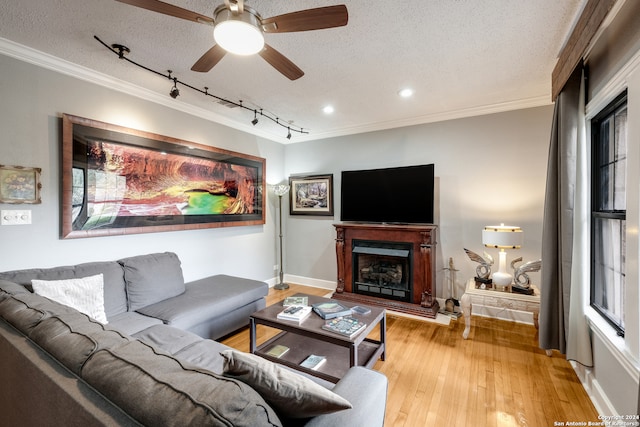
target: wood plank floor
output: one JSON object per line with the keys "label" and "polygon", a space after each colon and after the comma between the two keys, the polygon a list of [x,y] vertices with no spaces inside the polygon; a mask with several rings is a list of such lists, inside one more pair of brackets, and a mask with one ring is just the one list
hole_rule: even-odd
{"label": "wood plank floor", "polygon": [[[472,319],[472,329],[468,340],[462,340],[463,319],[455,320],[448,326],[387,314],[387,361],[378,361],[373,368],[385,374],[389,380],[389,387],[385,423],[386,427],[460,426],[497,427],[517,426],[540,427],[553,426],[555,422],[578,421],[597,421],[598,414],[568,362],[558,352],[549,357],[537,347],[537,331],[533,326],[475,316]],[[266,305],[277,303],[287,296],[300,292],[315,295],[326,295],[327,290],[296,285],[291,285],[290,289],[283,291],[270,290]],[[223,339],[223,343],[242,351],[249,351],[248,329]],[[258,342],[262,342],[278,331],[259,325],[257,332]]]}

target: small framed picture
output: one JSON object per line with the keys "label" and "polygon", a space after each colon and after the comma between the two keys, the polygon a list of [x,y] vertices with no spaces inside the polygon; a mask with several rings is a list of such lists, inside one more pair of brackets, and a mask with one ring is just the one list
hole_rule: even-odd
{"label": "small framed picture", "polygon": [[40,193],[41,185],[40,179],[41,169],[18,166],[12,166],[0,165],[0,203],[17,204],[36,204],[41,203]]}
{"label": "small framed picture", "polygon": [[309,215],[330,216],[334,216],[333,199],[333,174],[326,174],[324,175],[298,176],[292,176],[289,178],[290,192],[290,215]]}

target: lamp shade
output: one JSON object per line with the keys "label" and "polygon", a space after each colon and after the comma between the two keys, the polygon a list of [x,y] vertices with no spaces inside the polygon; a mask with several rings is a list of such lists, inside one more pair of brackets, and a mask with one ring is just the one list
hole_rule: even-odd
{"label": "lamp shade", "polygon": [[273,190],[275,194],[275,195],[280,196],[287,194],[290,189],[290,186],[285,184],[276,184],[278,185],[273,185]]}
{"label": "lamp shade", "polygon": [[523,239],[523,233],[520,227],[514,226],[506,226],[502,224],[499,226],[486,226],[482,233],[482,240],[485,247],[504,249],[517,249],[521,248]]}

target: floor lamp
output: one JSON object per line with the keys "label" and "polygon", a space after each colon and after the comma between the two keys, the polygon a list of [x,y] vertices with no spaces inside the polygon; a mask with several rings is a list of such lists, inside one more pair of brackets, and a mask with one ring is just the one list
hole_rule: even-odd
{"label": "floor lamp", "polygon": [[283,243],[282,220],[282,197],[289,192],[291,186],[284,184],[279,184],[273,186],[274,193],[278,196],[279,200],[279,255],[280,259],[279,266],[279,282],[274,287],[274,289],[279,290],[284,290],[289,288],[288,284],[284,283],[283,278]]}

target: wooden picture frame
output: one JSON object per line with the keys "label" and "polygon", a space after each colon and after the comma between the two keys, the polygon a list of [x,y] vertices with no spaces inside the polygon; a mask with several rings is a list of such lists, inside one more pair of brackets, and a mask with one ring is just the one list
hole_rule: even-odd
{"label": "wooden picture frame", "polygon": [[265,159],[235,152],[75,116],[64,114],[62,120],[62,238],[75,238],[198,229],[234,226],[260,225],[265,223]]}
{"label": "wooden picture frame", "polygon": [[0,203],[15,204],[37,204],[41,203],[40,191],[42,186],[40,181],[41,169],[39,168],[16,166],[0,165]]}
{"label": "wooden picture frame", "polygon": [[334,216],[333,195],[333,174],[326,174],[322,175],[294,176],[289,176],[290,194],[290,215],[301,215],[330,216]]}

